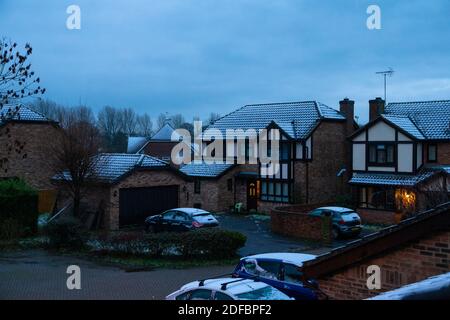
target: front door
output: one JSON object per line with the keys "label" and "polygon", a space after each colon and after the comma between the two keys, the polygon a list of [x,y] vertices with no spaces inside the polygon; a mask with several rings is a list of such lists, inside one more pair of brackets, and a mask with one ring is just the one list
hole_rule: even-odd
{"label": "front door", "polygon": [[247,183],[247,211],[253,210],[257,210],[257,181],[255,180],[248,180]]}

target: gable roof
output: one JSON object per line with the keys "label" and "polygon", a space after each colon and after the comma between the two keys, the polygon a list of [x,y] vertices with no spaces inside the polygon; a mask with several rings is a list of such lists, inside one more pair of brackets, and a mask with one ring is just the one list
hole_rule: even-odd
{"label": "gable roof", "polygon": [[225,164],[227,163],[219,164],[215,163],[211,164],[208,164],[204,162],[200,163],[196,163],[195,161],[181,167],[179,170],[188,176],[195,177],[212,178],[216,178],[220,176],[230,169],[236,165],[233,164]]}
{"label": "gable roof", "polygon": [[176,130],[168,123],[166,123],[152,136],[150,140],[155,141],[172,141],[172,133]]}
{"label": "gable roof", "polygon": [[[153,157],[147,155],[119,153],[104,153],[98,155],[95,161],[96,165],[95,170],[94,179],[99,182],[109,183],[113,183],[119,180],[127,174],[136,169],[155,169],[170,168],[168,163]],[[70,173],[66,171],[64,173],[55,175],[52,179],[59,180],[66,180],[70,181],[71,179]]]}
{"label": "gable roof", "polygon": [[43,115],[39,113],[34,111],[27,107],[21,104],[13,105],[9,104],[3,106],[0,110],[0,124],[11,121],[18,121],[41,122],[54,122]]}
{"label": "gable roof", "polygon": [[138,153],[141,148],[147,143],[148,139],[147,137],[130,137],[129,135],[127,143],[127,153],[132,153],[130,154],[137,153]]}
{"label": "gable roof", "polygon": [[305,101],[303,102],[277,103],[247,105],[217,120],[207,128],[210,129],[219,129],[224,134],[226,129],[244,129],[242,130],[252,129],[259,130],[267,128],[272,122],[276,123],[291,139],[306,139],[321,120],[331,120],[340,121],[345,120],[345,116],[338,111],[316,101]]}

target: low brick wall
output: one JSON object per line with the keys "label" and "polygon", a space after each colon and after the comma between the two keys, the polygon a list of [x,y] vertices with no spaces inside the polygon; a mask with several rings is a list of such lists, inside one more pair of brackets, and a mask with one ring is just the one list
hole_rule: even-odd
{"label": "low brick wall", "polygon": [[377,210],[360,208],[356,210],[357,212],[360,216],[363,224],[376,224],[389,225],[396,224],[395,213],[390,211]]}
{"label": "low brick wall", "polygon": [[[271,228],[274,233],[276,233],[293,237],[305,239],[320,240],[328,240],[332,239],[331,234],[331,219],[328,226],[324,226],[324,222],[322,218],[307,216],[308,212],[319,206],[313,205],[305,206],[300,205],[296,206],[288,206],[275,208],[271,210]],[[324,227],[328,228],[329,233],[324,233]]]}

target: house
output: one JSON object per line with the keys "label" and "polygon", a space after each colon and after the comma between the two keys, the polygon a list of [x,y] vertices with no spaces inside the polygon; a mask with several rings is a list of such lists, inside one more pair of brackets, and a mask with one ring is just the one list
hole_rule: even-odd
{"label": "house", "polygon": [[23,105],[5,105],[0,111],[0,179],[15,178],[20,178],[36,189],[41,191],[55,189],[51,182],[51,178],[55,174],[48,162],[47,152],[46,147],[49,141],[54,141],[54,138],[59,132],[58,122],[53,121]]}
{"label": "house", "polygon": [[[247,211],[256,210],[260,212],[268,212],[272,207],[297,203],[319,203],[335,201],[337,196],[346,193],[346,170],[350,165],[345,138],[356,129],[354,118],[354,102],[348,99],[340,101],[340,112],[316,101],[247,105],[215,121],[208,129],[218,130],[225,135],[227,129],[260,130],[265,129],[269,130],[268,139],[270,140],[272,129],[278,129],[281,135],[280,142],[280,170],[271,176],[267,175],[260,162],[256,163],[236,164],[225,173],[210,177],[204,164],[190,164],[180,169],[188,175],[195,171],[195,180],[201,193],[207,193],[203,196],[205,200],[211,187],[200,186],[208,181],[208,185],[217,184],[216,190],[220,193],[225,193],[228,200],[212,207],[226,211],[233,203],[240,202]],[[236,144],[234,155],[236,160],[238,152],[244,152],[247,158],[252,151],[247,140],[245,150],[237,151]],[[224,142],[224,159],[230,154]],[[198,203],[208,209],[204,201]]]}
{"label": "house", "polygon": [[[173,148],[178,142],[176,139],[172,140],[172,134],[174,134],[175,130],[170,124],[167,122],[137,151],[137,153],[146,154],[160,159],[166,161],[171,161],[171,153]],[[177,135],[175,132],[175,138]]]}
{"label": "house", "polygon": [[[95,162],[95,170],[88,187],[84,191],[81,206],[85,214],[93,216],[92,221],[99,221],[98,226],[105,229],[114,230],[131,225],[142,225],[147,216],[158,214],[168,209],[188,206],[190,192],[185,182],[187,178],[182,172],[172,167],[169,163],[148,155],[119,153],[111,154],[105,153],[99,155]],[[71,179],[70,174],[65,173],[54,176],[54,182],[60,187],[61,192],[58,198],[59,210],[71,200],[69,194],[65,191],[64,182]]]}
{"label": "house", "polygon": [[[403,221],[399,224],[387,227],[375,233],[352,242],[322,255],[313,260],[304,263],[302,270],[306,277],[317,279],[320,287],[331,299],[345,300],[364,299],[376,296],[383,292],[390,291],[433,276],[444,274],[450,272],[450,203],[445,203],[433,209],[421,213]],[[369,278],[373,273],[375,269],[379,270],[380,288],[369,289],[367,285]]]}
{"label": "house", "polygon": [[410,214],[431,208],[447,200],[448,186],[450,167],[450,101],[434,101],[391,103],[385,106],[385,102],[380,97],[369,102],[370,116],[369,123],[351,135],[352,151],[352,176],[349,182],[354,188],[358,198],[358,211],[366,221],[389,224],[396,221],[394,213],[399,212]]}

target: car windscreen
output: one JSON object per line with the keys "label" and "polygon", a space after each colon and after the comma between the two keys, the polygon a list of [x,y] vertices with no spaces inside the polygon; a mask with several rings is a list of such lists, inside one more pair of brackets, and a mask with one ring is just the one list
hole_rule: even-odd
{"label": "car windscreen", "polygon": [[208,216],[212,214],[208,212],[197,212],[199,213],[195,213],[191,216],[195,217],[202,216]]}
{"label": "car windscreen", "polygon": [[342,215],[347,215],[357,213],[354,211],[346,211],[342,212],[338,212]]}
{"label": "car windscreen", "polygon": [[270,286],[269,286],[253,291],[237,294],[235,296],[241,300],[290,300],[290,298],[286,295],[277,289]]}

